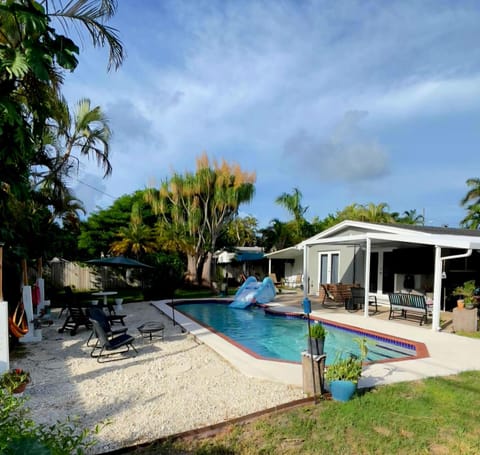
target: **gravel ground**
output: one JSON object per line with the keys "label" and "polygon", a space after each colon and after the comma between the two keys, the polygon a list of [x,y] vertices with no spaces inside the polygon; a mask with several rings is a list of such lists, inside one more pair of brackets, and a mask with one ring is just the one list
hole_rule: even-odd
{"label": "gravel ground", "polygon": [[[25,344],[25,356],[11,359],[11,368],[20,367],[30,371],[32,379],[26,391],[32,418],[39,423],[51,423],[71,417],[78,417],[81,428],[93,428],[99,423],[108,422],[97,436],[98,443],[90,453],[99,453],[224,421],[301,398],[303,394],[301,389],[278,383],[245,377],[207,346],[198,343],[192,336],[185,334],[158,310],[147,302],[124,304],[125,321],[131,334],[136,337],[137,356],[114,362],[100,364],[89,355],[90,350],[85,343],[91,331],[81,328],[74,337],[67,333],[57,333],[65,318],[58,320],[54,314],[54,325],[43,328],[42,342]],[[136,328],[144,321],[162,321],[165,325],[165,338],[152,343],[142,340]]]}

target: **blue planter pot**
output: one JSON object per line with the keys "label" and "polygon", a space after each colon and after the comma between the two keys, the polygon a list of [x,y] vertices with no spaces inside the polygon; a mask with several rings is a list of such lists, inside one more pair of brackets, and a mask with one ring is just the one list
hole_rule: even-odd
{"label": "blue planter pot", "polygon": [[343,401],[341,402],[349,401],[355,393],[357,388],[357,384],[350,381],[338,380],[336,381],[331,381],[329,384],[329,388],[333,399],[337,401]]}

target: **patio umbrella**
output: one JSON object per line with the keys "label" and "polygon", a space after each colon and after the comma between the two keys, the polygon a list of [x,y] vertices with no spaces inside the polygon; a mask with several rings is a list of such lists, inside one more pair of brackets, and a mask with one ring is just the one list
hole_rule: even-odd
{"label": "patio umbrella", "polygon": [[[154,269],[154,267],[124,256],[115,256],[113,257],[106,257],[85,261],[86,264],[105,267],[105,273],[102,273],[102,280],[104,284],[107,281],[106,272],[106,267],[117,268],[134,269],[132,268],[141,269]],[[125,279],[128,280],[128,270]],[[143,285],[143,279],[142,281],[142,287]]]}
{"label": "patio umbrella", "polygon": [[112,257],[107,257],[85,261],[88,264],[100,266],[120,267],[131,268],[154,268],[150,266],[133,259],[128,258],[123,256],[116,256]]}

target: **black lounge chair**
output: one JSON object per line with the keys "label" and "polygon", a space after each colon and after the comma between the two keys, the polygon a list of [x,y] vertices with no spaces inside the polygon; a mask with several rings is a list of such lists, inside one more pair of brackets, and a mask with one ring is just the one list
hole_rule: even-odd
{"label": "black lounge chair", "polygon": [[60,312],[58,316],[59,320],[65,310],[68,314],[68,307],[73,306],[78,306],[78,303],[74,293],[71,287],[69,286],[65,286],[64,289],[64,293],[63,297],[64,301]]}
{"label": "black lounge chair", "polygon": [[115,310],[113,305],[109,302],[108,301],[107,306],[109,313],[109,317],[108,315],[109,320],[112,325],[116,322],[118,322],[125,326],[124,319],[127,315],[123,314],[117,314]]}
{"label": "black lounge chair", "polygon": [[91,323],[89,319],[81,307],[76,305],[67,305],[67,311],[68,313],[65,321],[62,327],[57,331],[62,334],[65,330],[69,330],[72,337],[77,333],[78,328],[83,325],[88,329],[91,329]]}
{"label": "black lounge chair", "polygon": [[[135,353],[139,353],[133,345],[134,337],[126,333],[113,337],[109,339],[101,324],[96,319],[90,319],[94,330],[98,340],[96,344],[93,348],[90,355],[94,358],[97,358],[97,362],[102,363],[110,361],[120,360],[126,358],[122,356],[108,360],[102,360],[102,358],[112,356],[129,352],[131,347]],[[127,349],[118,350],[123,347]]]}
{"label": "black lounge chair", "polygon": [[[124,327],[117,329],[112,329],[110,323],[109,318],[102,309],[98,308],[90,308],[88,312],[90,319],[94,319],[98,321],[102,327],[108,338],[111,338],[117,335],[123,334],[127,332],[128,328]],[[90,346],[90,341],[95,335],[95,331],[92,326],[91,333],[87,341],[87,346]],[[98,338],[96,343],[98,345]]]}

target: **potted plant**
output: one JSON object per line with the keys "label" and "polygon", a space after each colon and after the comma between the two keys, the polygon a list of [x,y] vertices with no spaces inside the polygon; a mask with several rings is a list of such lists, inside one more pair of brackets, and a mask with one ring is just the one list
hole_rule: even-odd
{"label": "potted plant", "polygon": [[312,355],[322,355],[324,352],[324,343],[327,332],[321,322],[317,322],[309,326],[308,341],[308,352]]}
{"label": "potted plant", "polygon": [[356,339],[356,340],[360,348],[360,357],[352,355],[346,358],[337,357],[334,363],[327,367],[325,375],[325,379],[328,384],[333,399],[337,401],[347,401],[353,396],[357,389],[358,380],[361,376],[363,367],[363,361],[366,357],[368,351],[366,338]]}
{"label": "potted plant", "polygon": [[[457,287],[453,290],[452,295],[457,296],[462,296],[463,298],[457,300],[457,304],[458,308],[463,308],[463,305],[464,304],[466,308],[470,309],[474,307],[474,298],[476,287],[475,280],[470,280],[463,283],[463,285]],[[461,303],[463,299],[463,304]]]}
{"label": "potted plant", "polygon": [[0,387],[6,390],[10,393],[16,394],[24,391],[27,385],[30,381],[30,374],[24,370],[19,368],[18,368],[5,372],[0,378]]}

